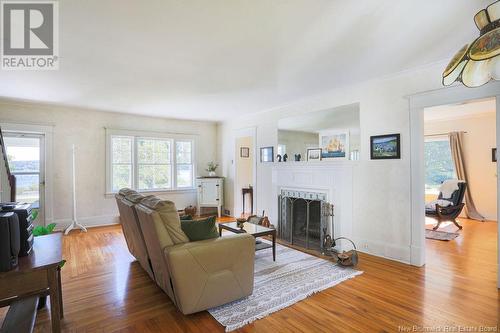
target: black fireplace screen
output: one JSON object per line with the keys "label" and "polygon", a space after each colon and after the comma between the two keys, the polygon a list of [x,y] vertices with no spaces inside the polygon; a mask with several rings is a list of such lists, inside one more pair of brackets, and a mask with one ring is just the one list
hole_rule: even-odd
{"label": "black fireplace screen", "polygon": [[279,196],[279,210],[278,233],[278,238],[294,245],[309,249],[323,251],[322,247],[324,236],[329,233],[327,226],[332,216],[332,206],[324,200],[324,196],[316,195],[299,195],[302,197],[297,197],[297,192],[293,193],[283,194]]}

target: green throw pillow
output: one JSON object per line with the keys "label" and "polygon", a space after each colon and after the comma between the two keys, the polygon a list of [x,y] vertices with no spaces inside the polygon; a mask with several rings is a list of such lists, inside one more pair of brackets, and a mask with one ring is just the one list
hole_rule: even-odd
{"label": "green throw pillow", "polygon": [[198,241],[202,240],[215,238],[220,237],[216,225],[216,217],[212,216],[205,219],[197,220],[181,220],[181,227],[184,232],[188,237],[190,241]]}
{"label": "green throw pillow", "polygon": [[190,215],[181,215],[180,218],[181,222],[183,220],[193,220],[192,216]]}

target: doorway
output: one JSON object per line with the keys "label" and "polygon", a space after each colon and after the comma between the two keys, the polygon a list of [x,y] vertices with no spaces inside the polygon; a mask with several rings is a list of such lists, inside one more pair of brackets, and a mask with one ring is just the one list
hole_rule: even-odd
{"label": "doorway", "polygon": [[[424,108],[425,204],[426,217],[425,221],[426,247],[428,261],[433,260],[448,261],[451,254],[462,255],[466,258],[472,257],[474,251],[494,252],[497,234],[497,215],[496,142],[496,98],[477,99],[458,103]],[[490,257],[493,265],[495,259]]]}
{"label": "doorway", "polygon": [[256,144],[256,129],[255,127],[236,130],[234,134],[234,158],[233,209],[232,215],[236,217],[240,216],[245,217],[256,214],[257,210],[256,204],[257,202],[257,157],[258,159]]}
{"label": "doorway", "polygon": [[[421,93],[409,96],[410,126],[410,147],[411,191],[411,231],[410,264],[417,266],[423,266],[426,262],[425,245],[426,241],[425,236],[425,185],[424,140],[424,109],[430,107],[443,105],[463,103],[468,101],[487,98],[496,98],[496,110],[500,109],[500,82],[493,81],[485,85],[475,89],[471,89],[460,85]],[[496,246],[496,248],[491,255],[499,262],[496,266],[500,265],[500,247]],[[495,245],[500,242],[500,230],[499,223],[496,224],[497,233]],[[500,117],[497,112],[495,121],[497,133],[500,126]],[[497,189],[497,207],[500,196],[498,195],[500,178],[496,177]],[[497,273],[497,284],[500,289],[500,274],[498,274],[498,269],[494,269]],[[500,146],[500,136],[496,137],[496,147]],[[496,163],[497,175],[500,171],[500,164]],[[497,212],[497,221],[500,213]]]}
{"label": "doorway", "polygon": [[31,203],[38,212],[37,224],[45,225],[45,153],[44,149],[45,145],[45,135],[39,134],[5,131],[4,134],[4,139],[8,161],[11,172],[16,178],[16,201],[23,203]]}

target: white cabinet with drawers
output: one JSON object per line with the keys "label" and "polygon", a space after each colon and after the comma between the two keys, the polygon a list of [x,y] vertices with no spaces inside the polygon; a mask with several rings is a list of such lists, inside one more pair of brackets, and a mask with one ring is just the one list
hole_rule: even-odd
{"label": "white cabinet with drawers", "polygon": [[221,217],[223,202],[223,184],[224,178],[220,177],[201,177],[196,179],[198,198],[198,211],[200,215],[202,207],[216,207],[218,211],[218,216]]}

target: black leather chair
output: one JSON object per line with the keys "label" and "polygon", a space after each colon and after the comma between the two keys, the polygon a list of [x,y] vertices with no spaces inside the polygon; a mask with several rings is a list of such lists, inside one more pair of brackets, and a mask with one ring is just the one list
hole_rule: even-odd
{"label": "black leather chair", "polygon": [[[450,221],[454,223],[460,230],[462,227],[456,220],[465,205],[463,202],[466,189],[467,185],[465,182],[459,182],[458,185],[459,189],[454,191],[450,199],[444,199],[452,202],[452,205],[445,207],[436,204],[435,208],[426,208],[426,216],[435,218],[438,222],[436,226],[432,229],[434,230],[438,229],[441,223],[445,221]],[[442,194],[443,193],[439,193],[438,199],[443,199]]]}

